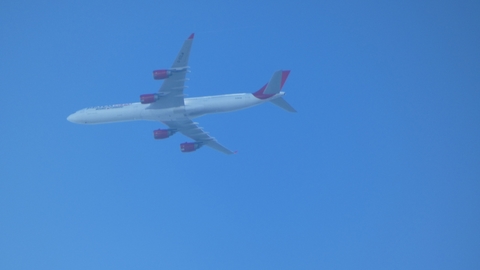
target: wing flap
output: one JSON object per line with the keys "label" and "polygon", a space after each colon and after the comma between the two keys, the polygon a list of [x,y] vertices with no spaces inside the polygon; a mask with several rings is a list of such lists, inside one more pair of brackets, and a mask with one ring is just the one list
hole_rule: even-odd
{"label": "wing flap", "polygon": [[235,152],[233,152],[225,147],[221,145],[215,140],[213,141],[209,141],[204,144],[214,149],[226,154],[235,154]]}

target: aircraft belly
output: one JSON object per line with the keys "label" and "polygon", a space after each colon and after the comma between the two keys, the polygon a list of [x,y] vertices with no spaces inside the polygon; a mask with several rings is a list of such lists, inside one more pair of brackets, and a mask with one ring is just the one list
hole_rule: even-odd
{"label": "aircraft belly", "polygon": [[194,100],[186,100],[185,103],[185,113],[188,117],[193,118],[201,116],[207,113],[205,111],[205,107],[204,103],[205,103],[204,99],[196,99]]}
{"label": "aircraft belly", "polygon": [[185,118],[185,109],[182,105],[181,107],[168,108],[158,109],[145,109],[142,113],[142,117],[144,120],[159,121],[172,121]]}
{"label": "aircraft belly", "polygon": [[247,95],[227,95],[223,96],[213,96],[206,100],[204,107],[205,113],[218,113],[234,111],[244,109],[259,104],[258,99],[253,99]]}

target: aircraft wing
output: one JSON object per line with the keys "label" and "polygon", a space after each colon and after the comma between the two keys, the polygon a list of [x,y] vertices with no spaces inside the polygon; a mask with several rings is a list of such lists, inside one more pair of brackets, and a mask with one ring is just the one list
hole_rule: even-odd
{"label": "aircraft wing", "polygon": [[182,120],[172,121],[164,121],[163,123],[171,128],[176,130],[188,137],[194,140],[212,148],[226,154],[234,154],[234,152],[219,144],[215,138],[211,136],[201,128],[198,125],[198,124],[187,118]]}
{"label": "aircraft wing", "polygon": [[170,71],[173,72],[171,76],[165,79],[161,87],[158,91],[161,97],[160,102],[156,102],[152,107],[176,107],[184,105],[184,94],[183,92],[185,87],[186,75],[188,71],[188,63],[191,47],[193,42],[194,34],[191,34],[187,40],[186,39],[174,62],[171,67]]}

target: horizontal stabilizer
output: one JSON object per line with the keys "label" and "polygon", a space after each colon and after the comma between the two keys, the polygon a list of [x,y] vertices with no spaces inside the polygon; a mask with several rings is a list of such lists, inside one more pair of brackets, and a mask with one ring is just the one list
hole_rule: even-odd
{"label": "horizontal stabilizer", "polygon": [[269,101],[276,105],[287,111],[292,112],[297,112],[289,103],[282,98],[284,97],[280,97]]}

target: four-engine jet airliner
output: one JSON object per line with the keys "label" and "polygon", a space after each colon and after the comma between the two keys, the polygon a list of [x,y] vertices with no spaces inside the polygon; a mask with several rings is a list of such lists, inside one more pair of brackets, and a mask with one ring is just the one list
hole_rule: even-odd
{"label": "four-engine jet airliner", "polygon": [[216,139],[212,137],[200,127],[191,119],[208,114],[228,112],[247,108],[267,102],[270,102],[290,112],[295,112],[294,108],[289,105],[283,98],[285,93],[281,91],[290,71],[278,71],[274,73],[269,83],[254,93],[245,93],[185,98],[184,93],[186,77],[189,68],[188,63],[190,51],[195,34],[191,34],[182,47],[170,69],[158,70],[153,71],[153,79],[158,80],[165,80],[157,93],[140,95],[140,102],[93,107],[80,110],[68,116],[67,120],[74,123],[83,124],[97,124],[138,120],[160,121],[170,128],[154,130],[153,134],[155,139],[166,139],[178,131],[195,141],[180,144],[181,152],[192,152],[205,145],[227,154],[235,153],[219,144]]}

